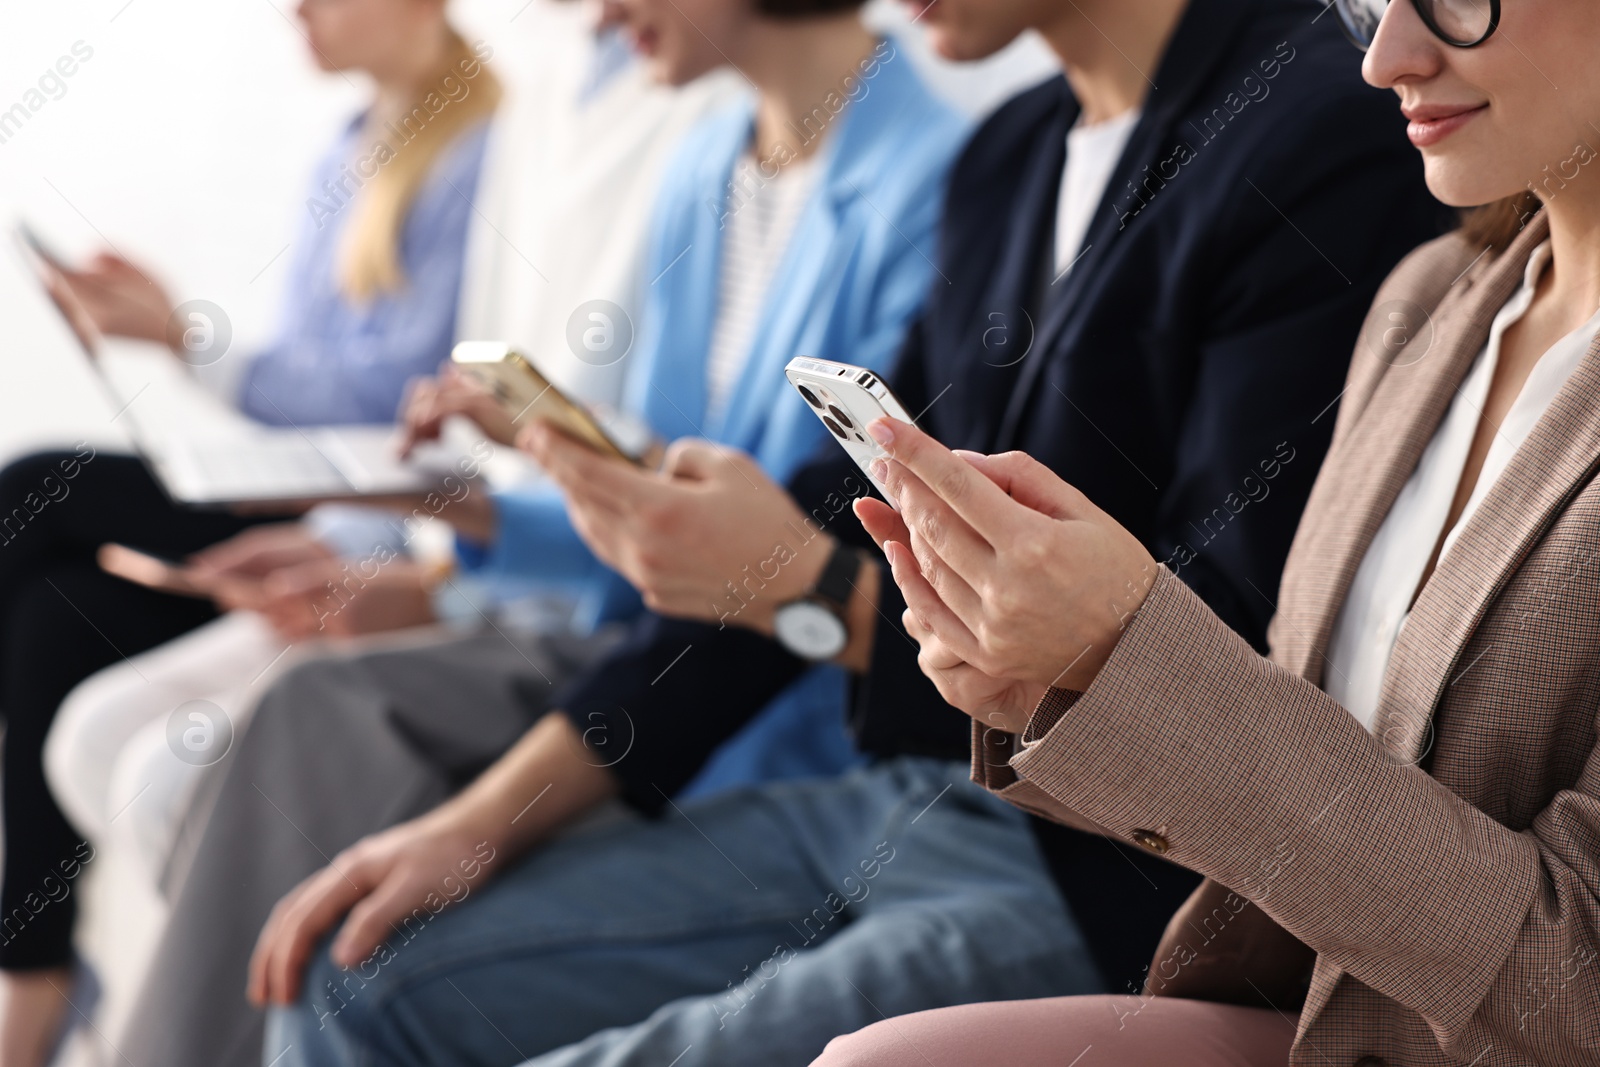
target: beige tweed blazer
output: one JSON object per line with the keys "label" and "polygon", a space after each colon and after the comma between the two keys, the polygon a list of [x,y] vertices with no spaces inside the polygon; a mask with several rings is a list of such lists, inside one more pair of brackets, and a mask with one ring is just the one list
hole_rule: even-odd
{"label": "beige tweed blazer", "polygon": [[1420,457],[1548,225],[1538,217],[1503,254],[1486,255],[1455,234],[1420,248],[1399,265],[1377,295],[1354,358],[1330,447],[1289,556],[1270,633],[1271,659],[1261,659],[1165,569],[1095,683],[1083,694],[1052,691],[1022,737],[975,735],[974,778],[1031,812],[1139,844],[1208,876],[1171,925],[1148,976],[1146,993],[1302,1007],[1291,1063],[1305,1067],[1600,1064],[1600,759],[1595,755],[1600,688],[1600,344],[1593,345],[1422,590],[1392,657],[1371,734],[1319,689],[1333,621],[1368,545]]}

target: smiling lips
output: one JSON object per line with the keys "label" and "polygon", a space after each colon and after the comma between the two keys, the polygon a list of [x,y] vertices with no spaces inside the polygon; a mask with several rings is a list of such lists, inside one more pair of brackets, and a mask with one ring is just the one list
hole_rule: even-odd
{"label": "smiling lips", "polygon": [[1469,106],[1453,105],[1435,105],[1403,108],[1402,112],[1409,121],[1407,135],[1414,146],[1420,149],[1437,144],[1461,128],[1487,108],[1487,104]]}

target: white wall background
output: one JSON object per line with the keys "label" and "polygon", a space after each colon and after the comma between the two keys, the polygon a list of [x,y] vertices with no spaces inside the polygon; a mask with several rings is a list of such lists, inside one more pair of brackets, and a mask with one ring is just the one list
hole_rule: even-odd
{"label": "white wall background", "polygon": [[[236,344],[251,345],[267,336],[289,258],[284,252],[304,201],[303,180],[316,156],[366,95],[360,79],[320,73],[309,63],[290,0],[78,0],[72,3],[6,4],[0,15],[0,113],[21,100],[80,41],[94,53],[0,149],[0,226],[20,214],[68,255],[86,255],[107,243],[154,270],[176,300],[203,298],[223,306],[233,321]],[[117,438],[108,407],[75,357],[66,336],[25,287],[8,234],[0,246],[0,459],[26,446],[84,436],[109,442]],[[985,63],[958,69],[929,59],[914,27],[905,35],[940,91],[968,110],[981,111],[1053,69],[1041,45],[1025,40]],[[457,0],[455,16],[467,36],[490,41],[502,68],[519,63],[540,31],[542,0]],[[899,10],[880,0],[871,14],[883,26],[906,28]]]}

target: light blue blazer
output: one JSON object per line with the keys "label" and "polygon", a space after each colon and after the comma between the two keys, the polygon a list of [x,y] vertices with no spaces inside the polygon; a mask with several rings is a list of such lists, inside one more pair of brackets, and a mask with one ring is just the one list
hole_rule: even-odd
{"label": "light blue blazer", "polygon": [[[776,481],[784,482],[820,447],[830,447],[828,432],[783,377],[783,368],[793,356],[806,355],[889,370],[935,276],[936,240],[947,171],[967,132],[964,118],[931,95],[892,40],[884,40],[853,89],[853,99],[828,121],[817,180],[767,294],[751,351],[720,415],[708,412],[707,358],[719,301],[723,222],[735,163],[750,143],[755,102],[746,98],[693,128],[665,171],[646,255],[644,298],[624,403],[665,440],[698,435],[747,451]],[[573,590],[584,597],[583,626],[618,618],[641,610],[634,590],[590,555],[570,526],[558,493],[542,490],[497,495],[499,533],[493,546],[463,554],[484,578]],[[745,777],[834,771],[849,755],[842,727],[843,675],[832,668],[811,672],[780,699],[807,712],[793,717],[795,734],[778,744],[771,736],[759,747],[776,761]],[[820,719],[834,735],[822,747],[810,734]]]}

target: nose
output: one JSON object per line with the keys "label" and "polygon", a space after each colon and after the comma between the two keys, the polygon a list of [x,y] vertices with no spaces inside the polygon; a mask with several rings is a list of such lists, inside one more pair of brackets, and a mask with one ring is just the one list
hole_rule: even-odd
{"label": "nose", "polygon": [[1364,58],[1362,69],[1364,80],[1378,88],[1394,88],[1408,82],[1426,80],[1438,74],[1444,63],[1443,50],[1444,44],[1436,38],[1423,22],[1411,0],[1399,0],[1387,4],[1376,34]]}

